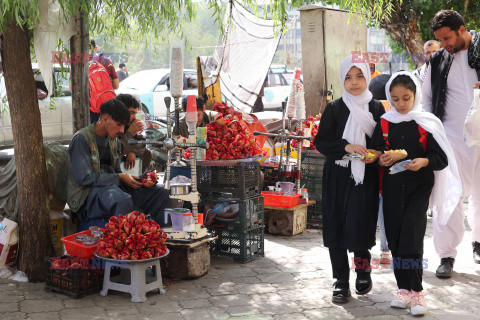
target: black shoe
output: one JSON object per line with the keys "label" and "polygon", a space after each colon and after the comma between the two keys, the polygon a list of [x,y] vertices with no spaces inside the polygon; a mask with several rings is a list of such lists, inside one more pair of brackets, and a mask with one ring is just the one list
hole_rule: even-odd
{"label": "black shoe", "polygon": [[332,302],[337,303],[347,303],[351,294],[349,287],[349,282],[347,281],[337,280],[334,284],[335,288],[333,292],[332,301]]}
{"label": "black shoe", "polygon": [[472,243],[473,249],[473,259],[475,263],[480,264],[480,243],[478,242],[474,242]]}
{"label": "black shoe", "polygon": [[451,257],[447,257],[449,258],[443,258],[442,257],[440,266],[437,268],[436,272],[436,276],[439,278],[450,278],[452,275],[455,259]]}
{"label": "black shoe", "polygon": [[372,280],[370,274],[370,272],[363,272],[363,274],[359,273],[358,272],[356,281],[355,285],[357,295],[362,295],[366,294],[371,291],[371,290],[373,286]]}

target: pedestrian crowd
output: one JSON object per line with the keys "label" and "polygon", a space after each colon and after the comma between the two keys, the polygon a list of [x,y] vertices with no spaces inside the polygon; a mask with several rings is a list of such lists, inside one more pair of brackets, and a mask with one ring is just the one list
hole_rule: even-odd
{"label": "pedestrian crowd", "polygon": [[[328,104],[323,114],[315,140],[316,149],[326,157],[323,176],[323,243],[329,250],[333,274],[335,280],[332,301],[336,303],[347,303],[351,294],[349,282],[350,274],[348,252],[353,252],[352,268],[356,271],[355,292],[359,295],[367,294],[373,287],[370,249],[375,245],[377,221],[381,231],[381,263],[391,263],[398,290],[391,299],[391,308],[410,308],[411,315],[422,315],[428,312],[422,285],[422,276],[425,265],[423,246],[427,223],[427,210],[432,212],[435,251],[442,260],[436,271],[437,278],[448,278],[452,276],[458,246],[463,238],[465,230],[463,204],[468,200],[468,220],[473,232],[473,261],[480,264],[480,150],[477,146],[469,147],[464,138],[465,119],[474,100],[475,88],[480,87],[480,33],[466,30],[462,16],[454,10],[442,10],[436,14],[431,23],[431,29],[438,41],[430,40],[424,44],[425,64],[413,73],[401,71],[391,75],[384,75],[375,70],[375,65],[353,61],[351,56],[345,57],[339,67],[340,79],[344,89],[342,97]],[[390,111],[386,112],[383,104],[376,99],[387,100]]]}

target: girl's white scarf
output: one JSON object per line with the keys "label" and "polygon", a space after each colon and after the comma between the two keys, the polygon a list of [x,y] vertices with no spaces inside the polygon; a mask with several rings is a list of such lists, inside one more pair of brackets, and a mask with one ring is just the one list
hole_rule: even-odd
{"label": "girl's white scarf", "polygon": [[[452,148],[447,137],[443,126],[440,120],[431,113],[422,111],[421,103],[422,99],[421,92],[421,87],[416,77],[408,72],[398,72],[393,75],[387,83],[385,88],[388,101],[392,109],[381,117],[392,123],[406,122],[414,120],[415,122],[431,134],[447,156],[448,160],[448,166],[442,170],[435,172],[435,182],[430,199],[430,205],[435,207],[434,213],[434,217],[437,218],[440,226],[445,226],[458,203],[462,192],[462,187],[457,164]],[[406,114],[401,114],[394,109],[390,93],[390,86],[393,80],[400,75],[407,75],[413,80],[416,86],[414,105],[411,111]]]}
{"label": "girl's white scarf", "polygon": [[[346,105],[350,112],[342,137],[343,139],[347,140],[349,144],[354,144],[366,146],[366,139],[365,135],[372,136],[376,125],[372,115],[369,111],[369,103],[372,99],[372,93],[367,89],[359,95],[355,96],[347,92],[344,87],[345,77],[352,67],[356,67],[361,70],[366,81],[367,88],[370,82],[371,76],[369,71],[369,67],[366,62],[360,63],[353,63],[351,55],[343,59],[340,66],[340,78],[344,91],[342,97],[343,101]],[[336,164],[347,168],[351,161],[351,169],[352,177],[355,181],[356,185],[363,183],[365,172],[365,163],[359,160],[345,160],[339,160],[335,161]]]}

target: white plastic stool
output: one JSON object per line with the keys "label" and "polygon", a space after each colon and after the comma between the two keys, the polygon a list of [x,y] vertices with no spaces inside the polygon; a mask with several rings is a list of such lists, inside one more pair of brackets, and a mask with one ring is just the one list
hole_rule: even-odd
{"label": "white plastic stool", "polygon": [[[99,295],[107,296],[108,290],[114,290],[122,292],[131,293],[131,302],[144,302],[147,300],[146,293],[158,289],[160,294],[165,294],[165,290],[163,288],[160,263],[160,258],[167,256],[169,252],[168,249],[166,254],[160,257],[144,260],[118,260],[101,258],[106,260],[103,287],[103,288]],[[110,278],[112,267],[116,267],[121,268],[121,272],[120,276],[113,279]],[[147,283],[147,279],[146,272],[151,266],[154,270],[153,281]],[[125,284],[126,276],[126,269],[130,269],[130,284]],[[116,280],[119,280],[123,282],[117,282]]]}

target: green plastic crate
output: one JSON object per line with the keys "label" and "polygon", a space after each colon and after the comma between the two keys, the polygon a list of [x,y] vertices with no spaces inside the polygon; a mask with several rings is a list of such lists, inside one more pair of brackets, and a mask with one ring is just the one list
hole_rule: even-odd
{"label": "green plastic crate", "polygon": [[209,231],[215,236],[219,236],[216,240],[211,242],[210,248],[212,254],[233,257],[234,262],[246,263],[257,259],[264,256],[264,224],[248,231],[241,231],[231,230],[224,228],[209,228]]}
{"label": "green plastic crate", "polygon": [[325,156],[315,150],[302,150],[301,159],[302,157],[301,169],[302,177],[309,178],[322,178],[323,174],[323,170],[325,161]]}
{"label": "green plastic crate", "polygon": [[[256,196],[251,198],[243,199],[231,199],[239,203],[239,212],[237,216],[233,219],[218,220],[214,220],[212,227],[224,227],[228,229],[233,230],[246,231],[264,224],[264,196]],[[223,201],[210,198],[204,198],[201,202],[208,201],[217,203]]]}

